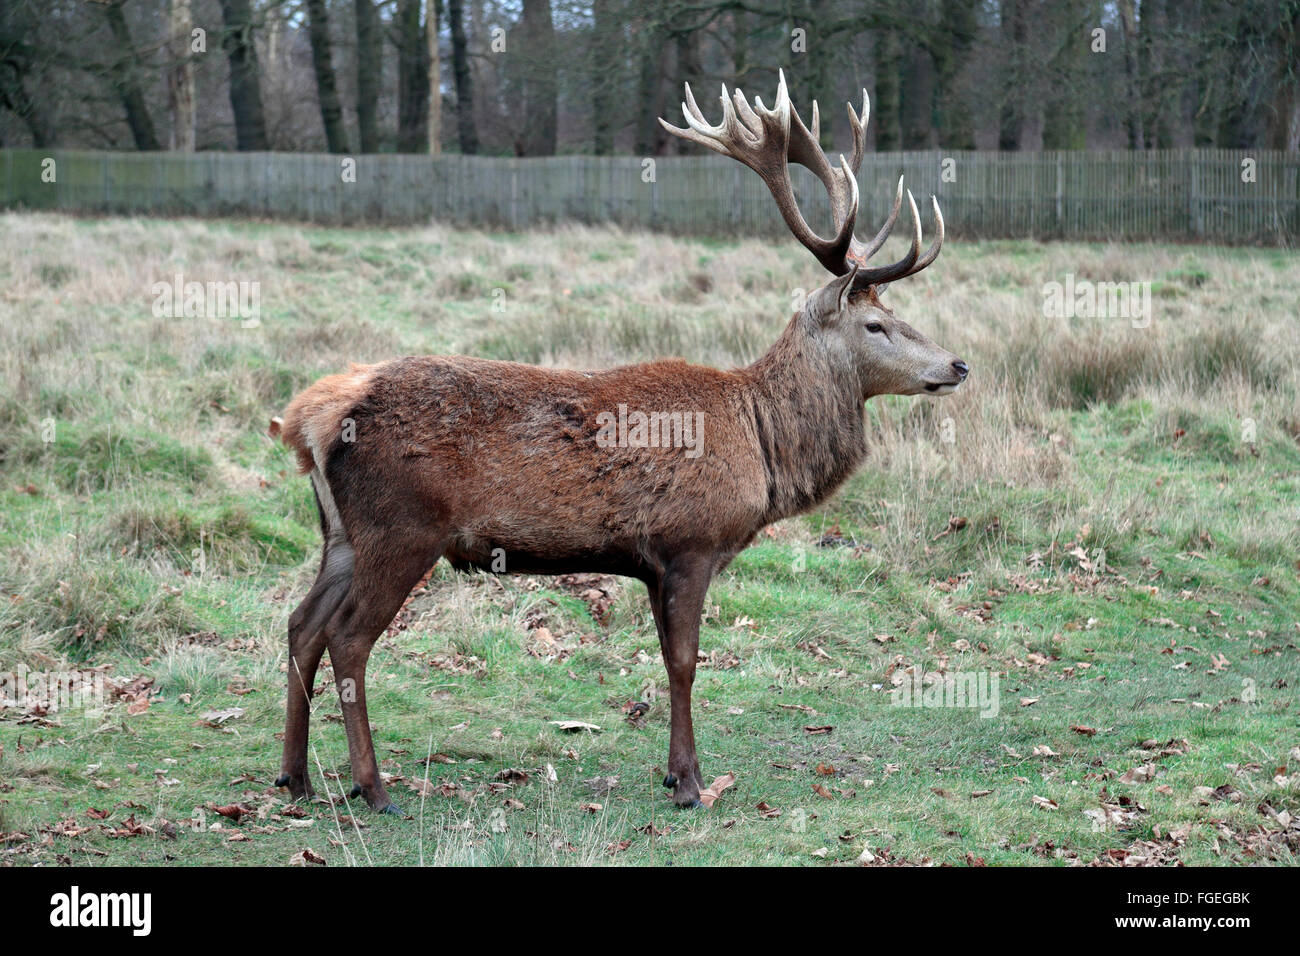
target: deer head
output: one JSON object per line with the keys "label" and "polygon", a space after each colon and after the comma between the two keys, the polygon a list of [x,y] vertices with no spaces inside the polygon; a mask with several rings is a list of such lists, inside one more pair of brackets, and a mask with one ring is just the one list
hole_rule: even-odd
{"label": "deer head", "polygon": [[[918,209],[910,190],[905,191],[913,228],[912,246],[900,260],[887,265],[869,265],[869,260],[883,246],[898,218],[905,190],[900,176],[891,213],[873,238],[864,244],[854,234],[859,198],[856,175],[862,161],[870,102],[864,89],[861,119],[849,103],[848,114],[854,140],[851,162],[839,155],[839,166],[833,166],[819,145],[819,111],[814,100],[811,131],[792,107],[781,70],[776,102],[770,110],[756,96],[752,106],[738,89],[730,97],[724,83],[721,98],[724,114],[719,126],[707,124],[687,83],[683,111],[688,127],[682,129],[659,119],[667,131],[744,163],[761,176],[791,232],[835,278],[809,296],[797,321],[801,334],[823,351],[837,368],[848,366],[861,384],[862,400],[878,394],[947,394],[960,385],[968,373],[967,364],[895,316],[879,299],[888,283],[916,274],[936,260],[944,240],[944,221],[936,198],[932,197],[937,237],[922,255],[922,233]],[[817,176],[828,192],[835,234],[825,239],[811,229],[798,208],[789,174],[790,162],[805,166]]]}

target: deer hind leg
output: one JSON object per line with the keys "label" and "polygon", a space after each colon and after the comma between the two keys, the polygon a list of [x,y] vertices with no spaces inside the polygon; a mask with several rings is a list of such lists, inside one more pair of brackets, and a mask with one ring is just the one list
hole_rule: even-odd
{"label": "deer hind leg", "polygon": [[703,559],[676,559],[658,582],[649,586],[650,600],[658,631],[670,688],[671,718],[668,775],[663,783],[673,789],[673,802],[682,807],[699,806],[699,794],[705,785],[696,754],[691,711],[691,692],[695,674],[700,618],[712,571],[711,563]]}
{"label": "deer hind leg", "polygon": [[310,711],[316,672],[326,644],[325,626],[347,596],[351,584],[354,566],[354,553],[340,527],[331,527],[327,511],[322,507],[322,524],[325,540],[320,570],[310,592],[290,617],[288,628],[289,661],[286,718],[281,769],[275,785],[288,788],[294,800],[313,796],[307,761]]}
{"label": "deer hind leg", "polygon": [[365,678],[366,666],[374,643],[393,619],[405,599],[424,574],[440,557],[442,549],[420,548],[403,553],[388,543],[383,551],[376,549],[369,551],[383,556],[366,566],[359,560],[347,598],[325,630],[337,689],[340,696],[354,784],[351,796],[363,796],[371,809],[382,812],[401,813],[392,803],[380,778],[368,717]]}

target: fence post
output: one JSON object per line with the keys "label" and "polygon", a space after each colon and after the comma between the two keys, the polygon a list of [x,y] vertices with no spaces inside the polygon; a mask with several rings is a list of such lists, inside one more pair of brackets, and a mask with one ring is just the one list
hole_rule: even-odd
{"label": "fence post", "polygon": [[518,160],[511,160],[510,201],[510,220],[512,229],[516,229],[518,221]]}
{"label": "fence post", "polygon": [[1055,195],[1056,231],[1058,236],[1062,236],[1064,232],[1063,211],[1063,155],[1058,151],[1056,158],[1056,191]]}

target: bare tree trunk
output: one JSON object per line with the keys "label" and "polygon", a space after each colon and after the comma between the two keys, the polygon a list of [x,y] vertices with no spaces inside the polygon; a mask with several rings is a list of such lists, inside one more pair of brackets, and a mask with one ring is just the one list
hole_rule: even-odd
{"label": "bare tree trunk", "polygon": [[[693,82],[693,89],[699,89],[701,76],[697,45],[698,33],[694,31],[677,32],[674,42],[676,57],[676,73],[674,78],[678,83]],[[694,152],[696,148],[686,139],[676,139],[677,152],[684,155]]]}
{"label": "bare tree trunk", "polygon": [[749,68],[749,42],[750,20],[749,13],[741,9],[734,9],[731,14],[732,22],[732,75],[733,87],[742,88],[745,84]]}
{"label": "bare tree trunk", "polygon": [[933,63],[927,52],[918,47],[912,47],[904,52],[904,67],[900,114],[904,150],[929,149],[934,147],[933,110],[933,99],[935,91],[935,79]]}
{"label": "bare tree trunk", "polygon": [[464,24],[463,0],[448,0],[448,17],[451,36],[453,69],[456,92],[456,105],[458,132],[461,153],[468,155],[478,153],[478,139],[474,116],[472,78],[468,58],[468,47]]}
{"label": "bare tree trunk", "polygon": [[593,152],[597,155],[608,155],[613,152],[615,129],[618,124],[615,114],[619,100],[616,94],[620,75],[619,66],[622,36],[620,26],[614,11],[614,0],[593,0],[593,30],[590,51],[590,69],[589,80],[591,92],[593,143]]}
{"label": "bare tree trunk", "polygon": [[191,33],[193,26],[190,0],[170,0],[167,48],[168,63],[166,74],[170,119],[169,150],[193,153],[196,147],[195,77],[190,52]]}
{"label": "bare tree trunk", "polygon": [[1043,125],[1043,149],[1048,150],[1069,150],[1086,148],[1087,135],[1084,104],[1078,84],[1086,74],[1089,36],[1088,25],[1091,21],[1089,15],[1089,0],[1057,0],[1048,13],[1053,18],[1047,25],[1058,51],[1048,66]]}
{"label": "bare tree trunk", "polygon": [[[808,24],[810,45],[808,79],[808,100],[819,101],[821,126],[819,133],[821,145],[834,156],[834,131],[839,117],[844,115],[843,108],[834,108],[833,72],[837,66],[832,45],[839,43],[838,39],[823,32],[832,19],[831,0],[811,0],[812,21]],[[860,103],[854,103],[855,109],[860,108]]]}
{"label": "bare tree trunk", "polygon": [[379,146],[378,117],[378,103],[382,64],[381,38],[377,14],[372,0],[355,0],[354,4],[357,45],[356,60],[357,113],[361,153],[377,153]]}
{"label": "bare tree trunk", "polygon": [[427,39],[420,20],[421,0],[399,0],[394,25],[394,33],[399,56],[398,97],[398,129],[397,148],[400,153],[424,152],[428,146],[428,74],[425,59],[427,52]]}
{"label": "bare tree trunk", "polygon": [[1130,149],[1142,149],[1146,146],[1142,112],[1141,83],[1141,68],[1138,50],[1138,25],[1136,13],[1135,0],[1119,0],[1118,4],[1124,35],[1124,60],[1126,79],[1126,127]]}
{"label": "bare tree trunk", "polygon": [[555,57],[555,34],[550,0],[523,0],[523,11],[520,26],[523,49],[514,53],[521,70],[522,87],[520,100],[523,112],[515,151],[522,156],[555,155],[557,147],[557,105],[558,87]]}
{"label": "bare tree trunk", "polygon": [[11,110],[23,120],[31,136],[34,148],[46,148],[55,146],[57,142],[57,130],[43,104],[28,94],[24,81],[26,71],[13,68],[13,63],[0,64],[0,104]]}
{"label": "bare tree trunk", "polygon": [[974,128],[969,105],[955,87],[965,66],[977,33],[977,9],[979,4],[974,0],[942,0],[940,22],[932,52],[936,74],[936,89],[935,102],[938,113],[939,144],[946,149],[959,150],[971,150],[975,148]]}
{"label": "bare tree trunk", "polygon": [[875,138],[876,150],[882,152],[899,150],[901,141],[899,80],[900,58],[898,35],[892,31],[881,30],[876,32],[874,43],[875,95],[872,100],[872,123],[875,127]]}
{"label": "bare tree trunk", "polygon": [[637,153],[643,156],[658,155],[664,149],[667,135],[657,121],[657,117],[663,116],[663,57],[667,31],[659,17],[659,12],[653,8],[641,25],[641,46],[638,91],[639,112],[636,147]]}
{"label": "bare tree trunk", "polygon": [[426,0],[425,7],[429,94],[427,126],[428,134],[428,150],[431,155],[439,155],[442,151],[441,139],[442,127],[441,61],[439,39],[441,16],[441,0]]}
{"label": "bare tree trunk", "polygon": [[331,44],[326,0],[306,0],[310,44],[319,102],[328,148],[331,153],[340,154],[349,152],[332,59]]}
{"label": "bare tree trunk", "polygon": [[1144,0],[1142,8],[1143,16],[1143,43],[1148,70],[1144,79],[1143,94],[1147,114],[1145,124],[1148,147],[1160,149],[1174,146],[1171,119],[1171,102],[1177,88],[1166,75],[1169,65],[1168,51],[1170,46],[1169,25],[1165,0]]}
{"label": "bare tree trunk", "polygon": [[1270,139],[1273,148],[1293,153],[1300,152],[1300,3],[1292,2],[1288,8],[1280,11],[1274,34],[1275,57],[1274,82],[1275,93],[1272,108]]}
{"label": "bare tree trunk", "polygon": [[253,28],[249,0],[220,0],[224,25],[223,46],[227,52],[230,68],[230,98],[235,120],[237,147],[241,151],[262,151],[268,148],[264,115],[260,93],[258,60],[252,32]]}
{"label": "bare tree trunk", "polygon": [[130,35],[123,10],[124,0],[112,0],[103,7],[117,48],[110,70],[113,85],[123,105],[136,147],[143,151],[161,150],[139,81],[139,62]]}
{"label": "bare tree trunk", "polygon": [[1006,83],[1003,92],[1003,102],[999,124],[999,150],[1015,151],[1021,148],[1024,137],[1026,116],[1024,83],[1027,79],[1026,59],[1027,31],[1027,0],[1000,0],[1001,22],[1001,42],[1007,62]]}

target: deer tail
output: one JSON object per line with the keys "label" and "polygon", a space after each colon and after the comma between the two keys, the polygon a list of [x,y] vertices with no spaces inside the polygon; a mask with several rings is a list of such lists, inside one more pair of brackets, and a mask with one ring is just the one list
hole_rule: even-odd
{"label": "deer tail", "polygon": [[376,366],[353,364],[348,372],[324,377],[294,397],[281,417],[272,418],[267,434],[279,438],[295,452],[300,472],[306,474],[315,470],[324,479],[326,459],[334,446],[342,440],[344,421],[366,393]]}

